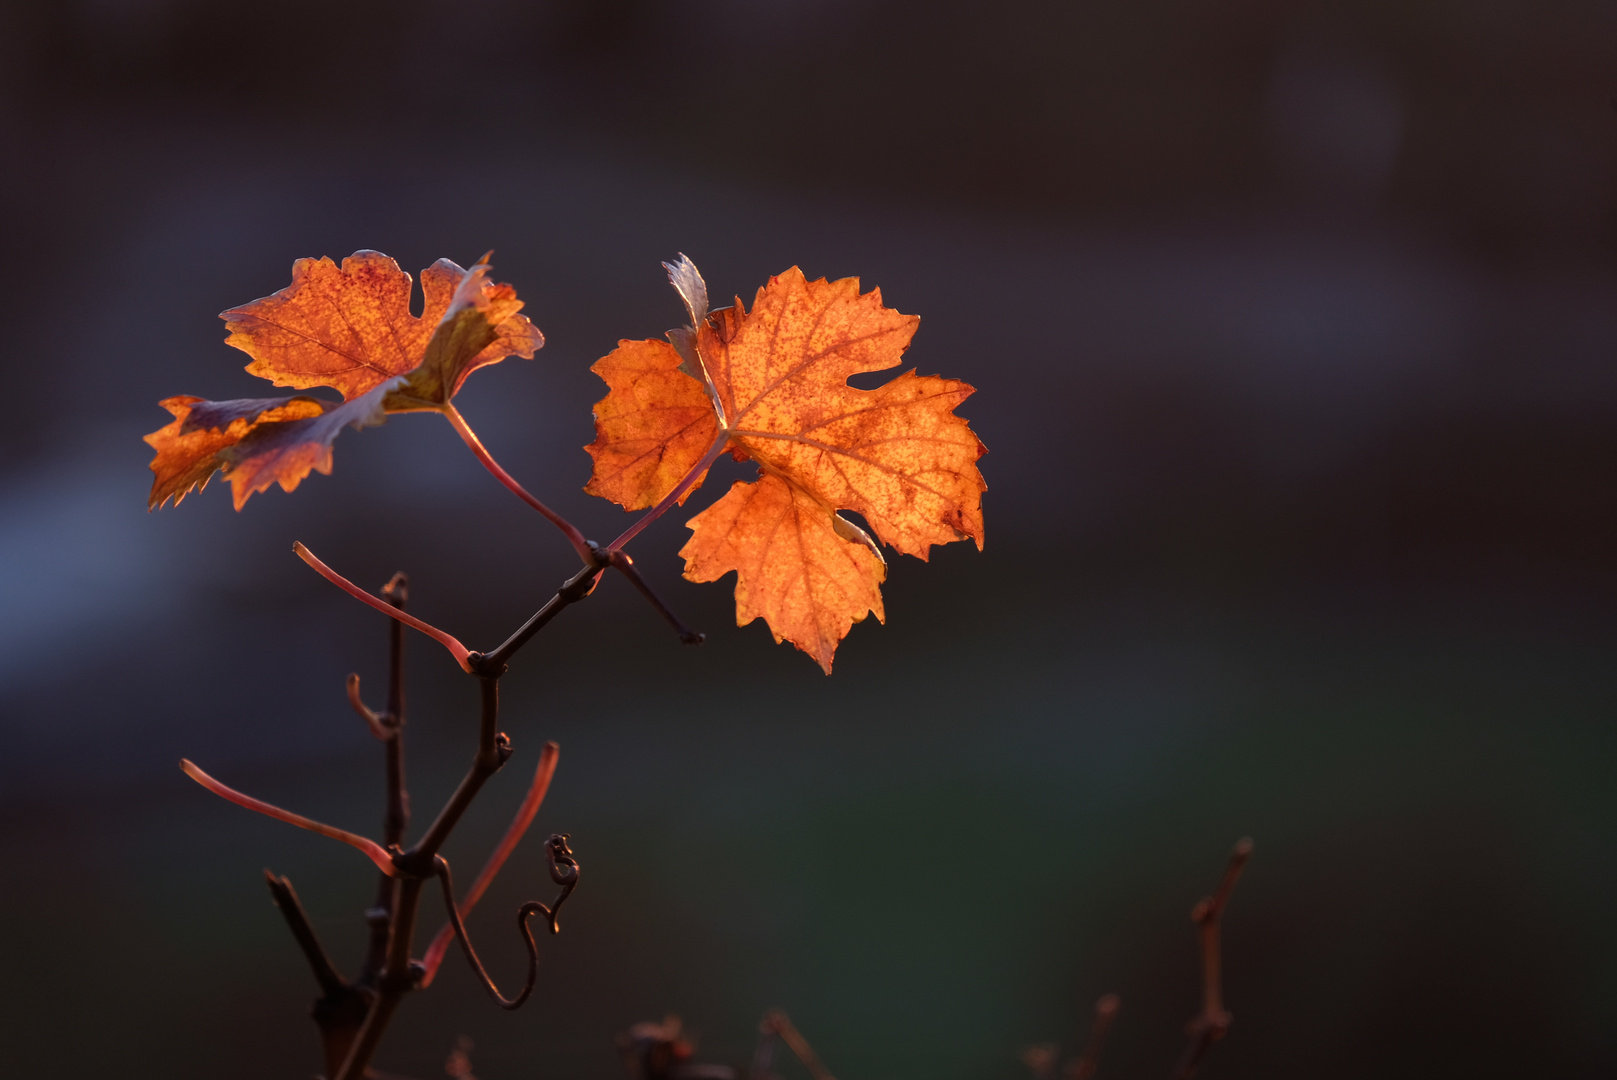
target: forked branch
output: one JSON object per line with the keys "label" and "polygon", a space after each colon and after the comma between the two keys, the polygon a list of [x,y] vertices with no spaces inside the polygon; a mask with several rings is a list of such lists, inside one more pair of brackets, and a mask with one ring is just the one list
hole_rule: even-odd
{"label": "forked branch", "polygon": [[347,981],[339,974],[319,940],[289,880],[265,870],[265,878],[273,898],[310,966],[322,993],[315,1003],[311,1013],[321,1033],[327,1073],[333,1075],[346,1055],[355,1034],[364,1020],[371,998],[368,991]]}

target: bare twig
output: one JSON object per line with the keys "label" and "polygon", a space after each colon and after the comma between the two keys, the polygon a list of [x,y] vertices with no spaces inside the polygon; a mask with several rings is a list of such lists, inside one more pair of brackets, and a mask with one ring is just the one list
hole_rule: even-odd
{"label": "bare twig", "polygon": [[783,1010],[776,1009],[766,1013],[760,1024],[760,1032],[767,1037],[771,1033],[778,1036],[793,1052],[808,1070],[815,1080],[835,1080],[832,1075]]}
{"label": "bare twig", "polygon": [[1099,1055],[1110,1027],[1120,1007],[1120,1000],[1116,994],[1109,992],[1096,1001],[1093,1025],[1089,1038],[1080,1057],[1070,1062],[1065,1071],[1067,1080],[1092,1080],[1098,1067]]}
{"label": "bare twig", "polygon": [[265,878],[273,898],[309,964],[322,993],[315,1003],[311,1013],[321,1033],[327,1072],[332,1072],[340,1065],[368,1009],[370,994],[350,983],[339,974],[315,933],[289,880],[265,870]]}
{"label": "bare twig", "polygon": [[[404,624],[395,619],[388,622],[389,642],[389,674],[386,712],[377,718],[385,734],[386,808],[384,814],[384,842],[390,849],[402,846],[409,819],[403,752],[403,727],[405,718],[404,667]],[[365,914],[370,933],[366,957],[358,982],[369,989],[375,986],[385,965],[392,913],[395,907],[398,882],[392,876],[382,875],[377,884],[376,898]],[[382,588],[382,596],[397,610],[403,611],[408,599],[408,577],[400,571]],[[362,716],[373,715],[358,699],[358,675],[350,675],[349,680],[350,702]]]}
{"label": "bare twig", "polygon": [[390,725],[390,717],[385,713],[377,713],[364,704],[361,694],[361,679],[357,673],[350,673],[346,681],[346,691],[349,704],[356,714],[366,723],[372,734],[378,741],[387,742],[394,737],[395,731]]}
{"label": "bare twig", "polygon": [[475,662],[479,671],[486,670],[497,673],[503,671],[511,656],[566,607],[591,595],[606,566],[605,562],[586,566],[565,582],[552,598],[491,654],[479,654]]}
{"label": "bare twig", "polygon": [[1244,838],[1235,845],[1221,881],[1213,894],[1199,901],[1192,910],[1191,917],[1199,928],[1203,973],[1203,1001],[1201,1011],[1186,1025],[1187,1043],[1171,1075],[1172,1080],[1190,1080],[1213,1044],[1225,1036],[1233,1018],[1223,1007],[1221,979],[1220,926],[1221,917],[1233,890],[1253,850],[1251,838]]}
{"label": "bare twig", "polygon": [[705,639],[705,635],[688,628],[651,588],[641,575],[628,554],[618,548],[600,552],[600,556],[629,580],[675,630],[684,644],[701,644]]}
{"label": "bare twig", "polygon": [[[384,820],[384,844],[402,846],[409,819],[409,803],[405,782],[402,731],[405,720],[404,625],[395,619],[389,626],[389,674],[387,712],[387,723],[393,734],[386,747],[387,808]],[[408,577],[402,572],[397,572],[383,588],[382,594],[395,610],[402,612],[408,602]]]}

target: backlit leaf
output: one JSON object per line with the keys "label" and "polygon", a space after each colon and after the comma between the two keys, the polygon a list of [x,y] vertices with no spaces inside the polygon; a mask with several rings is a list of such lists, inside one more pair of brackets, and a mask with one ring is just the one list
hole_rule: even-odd
{"label": "backlit leaf", "polygon": [[[849,376],[896,367],[920,321],[883,306],[879,290],[861,295],[857,279],[809,281],[794,267],[759,290],[750,313],[740,301],[661,341],[624,342],[592,368],[608,383],[609,393],[596,407],[597,439],[588,449],[596,465],[587,490],[633,509],[654,505],[674,490],[723,431],[733,456],[759,464],[761,479],[733,487],[719,502],[687,523],[694,533],[682,551],[690,580],[711,581],[735,570],[738,623],[764,617],[777,640],[790,640],[829,670],[836,645],[869,612],[883,618],[879,589],[886,569],[875,540],[925,560],[933,545],[970,538],[981,548],[983,479],[975,463],[985,449],[955,409],[974,389],[961,381],[907,372],[871,391],[848,385]],[[684,258],[669,274],[695,315],[707,296],[696,269]],[[868,522],[876,540],[841,515],[838,510],[856,511]]]}
{"label": "backlit leaf", "polygon": [[297,260],[291,285],[272,295],[222,314],[231,331],[227,342],[254,357],[247,370],[279,385],[300,388],[331,387],[344,395],[342,403],[307,396],[210,402],[185,395],[160,402],[176,419],[145,438],[157,452],[149,507],[155,508],[204,487],[215,471],[222,469],[232,484],[235,507],[240,510],[250,495],[277,483],[290,492],[312,471],[331,472],[333,439],[344,428],[378,425],[391,413],[444,409],[471,372],[514,354],[529,359],[544,340],[529,320],[518,313],[523,305],[509,286],[488,282],[486,261],[468,271],[443,259],[422,272],[423,315],[410,314],[411,280],[392,259],[375,251],[360,251],[336,265],[330,258]]}

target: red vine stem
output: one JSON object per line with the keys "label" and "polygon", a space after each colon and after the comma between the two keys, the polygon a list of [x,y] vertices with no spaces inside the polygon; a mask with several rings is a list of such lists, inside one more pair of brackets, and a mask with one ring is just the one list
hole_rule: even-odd
{"label": "red vine stem", "polygon": [[[552,741],[545,744],[530,787],[515,817],[487,862],[474,880],[457,909],[462,917],[470,914],[522,838],[544,800],[556,769],[559,756],[559,745]],[[425,974],[420,985],[424,988],[431,984],[442,961],[455,936],[452,923],[446,923],[435,937],[424,957]]]}
{"label": "red vine stem", "polygon": [[474,673],[467,659],[471,652],[453,636],[412,616],[353,584],[321,561],[301,542],[294,543],[294,553],[329,581],[362,602],[398,621],[425,634],[441,644],[452,654],[461,668],[468,673]]}
{"label": "red vine stem", "polygon": [[492,456],[452,403],[443,406],[443,413],[457,433],[487,470],[507,488],[561,530],[585,564],[593,564],[594,556],[585,537],[577,528],[523,488]]}
{"label": "red vine stem", "polygon": [[687,493],[725,450],[729,436],[728,432],[721,431],[710,450],[662,500],[608,546],[607,551],[616,551],[620,549],[673,506]]}
{"label": "red vine stem", "polygon": [[276,819],[345,843],[364,853],[387,875],[397,877],[398,872],[389,853],[380,845],[369,839],[288,811],[235,790],[219,782],[187,759],[182,759],[180,765],[187,775],[211,792],[239,805]]}

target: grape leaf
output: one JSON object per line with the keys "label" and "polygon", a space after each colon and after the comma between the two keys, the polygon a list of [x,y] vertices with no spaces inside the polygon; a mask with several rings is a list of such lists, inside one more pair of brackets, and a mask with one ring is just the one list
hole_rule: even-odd
{"label": "grape leaf", "polygon": [[679,348],[659,341],[625,342],[593,368],[609,385],[609,393],[596,407],[595,470],[587,489],[633,509],[651,505],[670,493],[722,430],[734,457],[758,463],[761,479],[736,485],[716,504],[687,522],[694,534],[682,550],[688,580],[711,581],[735,570],[738,624],[763,616],[777,640],[790,640],[829,671],[837,643],[870,612],[885,620],[878,589],[886,570],[874,539],[835,511],[859,512],[882,543],[925,560],[932,545],[970,538],[983,547],[982,492],[987,488],[975,463],[986,449],[954,409],[974,391],[965,382],[907,372],[871,391],[848,385],[850,375],[896,367],[920,321],[883,306],[879,290],[861,294],[855,278],[810,281],[795,267],[760,288],[749,313],[742,303],[697,320],[694,351],[711,384],[711,395]]}
{"label": "grape leaf", "polygon": [[277,483],[290,492],[312,471],[330,474],[333,440],[343,427],[380,425],[390,413],[444,409],[472,371],[514,354],[528,359],[544,343],[510,286],[487,282],[487,259],[468,271],[443,258],[422,272],[423,314],[410,314],[411,278],[391,259],[375,251],[359,251],[338,266],[329,258],[296,260],[291,286],[221,315],[231,330],[227,342],[254,357],[246,369],[279,385],[303,389],[327,385],[346,399],[336,403],[308,396],[210,402],[186,395],[160,401],[176,419],[144,438],[155,450],[150,509],[202,488],[221,468],[232,484],[235,508],[240,510],[251,494]]}
{"label": "grape leaf", "polygon": [[685,577],[696,582],[712,582],[734,569],[738,575],[735,590],[738,626],[764,616],[777,642],[787,638],[830,673],[835,649],[854,624],[873,612],[882,623],[886,620],[879,587],[888,569],[874,546],[844,538],[835,527],[837,520],[854,529],[806,490],[767,472],[756,482],[736,482],[724,497],[687,523],[694,533],[680,553],[686,560]]}
{"label": "grape leaf", "polygon": [[[629,510],[648,508],[665,496],[700,460],[718,435],[718,420],[703,385],[682,368],[682,357],[669,342],[656,340],[626,341],[590,367],[612,390],[595,408],[596,441],[585,448],[594,457],[594,468],[586,492],[613,500]],[[695,490],[694,486],[681,498],[681,503]]]}

